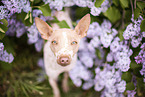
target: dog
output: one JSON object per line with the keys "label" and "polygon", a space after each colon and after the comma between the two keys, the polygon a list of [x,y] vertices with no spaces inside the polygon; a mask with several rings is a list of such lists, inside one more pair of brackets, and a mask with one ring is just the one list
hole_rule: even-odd
{"label": "dog", "polygon": [[[56,24],[52,24],[52,27],[51,27],[45,22],[39,18],[37,17],[35,17],[35,23],[37,28],[40,33],[42,38],[47,41],[44,45],[44,65],[46,73],[47,74],[49,78],[49,82],[53,90],[54,97],[60,97],[60,93],[59,89],[57,85],[57,79],[60,74],[64,72],[64,77],[62,81],[62,87],[64,92],[67,92],[69,88],[68,87],[67,81],[68,79],[68,72],[73,68],[76,63],[77,59],[77,52],[79,47],[79,43],[81,39],[87,35],[87,31],[89,27],[90,23],[90,14],[86,14],[79,22],[75,28],[76,29],[61,28]],[[73,27],[72,24],[70,17],[68,14],[68,12],[64,12],[60,11],[62,12],[57,12],[55,15],[59,21],[64,20],[66,21],[71,28]]]}

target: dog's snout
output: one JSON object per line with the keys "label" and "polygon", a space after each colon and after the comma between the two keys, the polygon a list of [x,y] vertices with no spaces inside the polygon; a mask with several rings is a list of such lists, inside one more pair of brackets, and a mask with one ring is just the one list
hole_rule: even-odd
{"label": "dog's snout", "polygon": [[67,55],[62,55],[57,59],[57,63],[62,66],[66,66],[69,65],[71,60],[69,56]]}

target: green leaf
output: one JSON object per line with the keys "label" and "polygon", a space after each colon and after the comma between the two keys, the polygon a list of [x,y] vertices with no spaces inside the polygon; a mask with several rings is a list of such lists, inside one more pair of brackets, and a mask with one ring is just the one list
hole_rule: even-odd
{"label": "green leaf", "polygon": [[145,3],[141,2],[137,2],[137,5],[141,10],[145,8]]}
{"label": "green leaf", "polygon": [[132,82],[128,83],[126,85],[126,90],[134,90],[135,88],[134,83]]}
{"label": "green leaf", "polygon": [[138,78],[137,76],[137,88],[141,88],[145,86],[144,85],[143,78]]}
{"label": "green leaf", "polygon": [[129,6],[129,0],[119,0],[121,4],[122,8],[128,8]]}
{"label": "green leaf", "polygon": [[96,0],[95,5],[95,7],[100,7],[101,5],[105,0]]}
{"label": "green leaf", "polygon": [[12,53],[12,55],[15,55],[14,46],[14,41],[12,41],[7,37],[6,36],[3,40],[4,45],[5,47],[4,46],[5,50],[9,53]]}
{"label": "green leaf", "polygon": [[6,19],[1,19],[0,22],[3,22],[1,23],[0,24],[0,40],[4,38],[3,37],[5,36],[5,33],[8,29],[7,25],[8,27],[8,23]]}
{"label": "green leaf", "polygon": [[141,32],[145,31],[145,19],[143,20],[142,21],[140,26]]}
{"label": "green leaf", "polygon": [[24,20],[27,20],[30,16],[29,17],[30,13],[28,12],[25,17]]}
{"label": "green leaf", "polygon": [[8,21],[5,19],[1,19],[0,22],[2,22],[4,26],[6,26],[7,28],[8,24]]}
{"label": "green leaf", "polygon": [[5,34],[6,33],[0,33],[0,40],[2,40],[4,38]]}
{"label": "green leaf", "polygon": [[22,19],[21,20],[25,25],[26,26],[31,26],[33,24],[33,20],[32,13],[30,11],[27,13],[23,12],[17,15],[18,19]]}
{"label": "green leaf", "polygon": [[96,49],[96,54],[99,59],[102,59],[100,50],[98,49]]}
{"label": "green leaf", "polygon": [[64,20],[62,21],[61,21],[58,23],[56,24],[58,24],[60,28],[70,28],[66,21]]}
{"label": "green leaf", "polygon": [[5,33],[8,29],[8,27],[3,24],[0,23],[0,32]]}
{"label": "green leaf", "polygon": [[123,71],[122,76],[121,78],[127,82],[127,83],[131,81],[132,79],[132,77],[131,72],[127,71],[128,72],[124,72]]}
{"label": "green leaf", "polygon": [[104,14],[110,21],[114,23],[121,18],[121,15],[119,10],[115,7],[112,7],[108,8],[108,9]]}
{"label": "green leaf", "polygon": [[134,11],[134,20],[135,20],[139,17],[140,13],[140,9],[138,8],[137,7]]}
{"label": "green leaf", "polygon": [[123,41],[124,38],[123,35],[124,30],[120,30],[118,34],[118,35],[120,39],[120,41]]}
{"label": "green leaf", "polygon": [[142,77],[141,73],[140,75],[140,71],[142,68],[141,64],[140,67],[136,68],[133,70],[133,74],[137,76],[138,77]]}
{"label": "green leaf", "polygon": [[113,0],[113,4],[114,2],[115,6],[118,6],[120,2],[118,1],[120,0]]}
{"label": "green leaf", "polygon": [[136,62],[132,60],[130,66],[131,69],[133,70],[140,67],[140,65],[136,63]]}
{"label": "green leaf", "polygon": [[2,61],[0,61],[0,67],[2,71],[10,71],[12,68],[12,64]]}
{"label": "green leaf", "polygon": [[49,4],[46,4],[39,7],[39,8],[42,12],[44,16],[51,16],[51,10],[49,6]]}

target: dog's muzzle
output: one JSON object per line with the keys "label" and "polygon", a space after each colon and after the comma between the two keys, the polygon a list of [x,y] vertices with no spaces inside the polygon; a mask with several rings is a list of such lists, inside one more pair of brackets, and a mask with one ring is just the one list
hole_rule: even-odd
{"label": "dog's muzzle", "polygon": [[71,60],[70,56],[68,55],[60,55],[57,59],[57,63],[62,66],[66,66],[70,64]]}

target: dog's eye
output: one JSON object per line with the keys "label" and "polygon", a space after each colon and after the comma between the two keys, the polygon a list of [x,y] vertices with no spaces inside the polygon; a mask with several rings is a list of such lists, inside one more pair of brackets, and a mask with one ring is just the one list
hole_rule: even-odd
{"label": "dog's eye", "polygon": [[70,44],[72,45],[77,44],[77,43],[78,42],[74,41]]}
{"label": "dog's eye", "polygon": [[57,42],[56,41],[52,41],[52,44],[57,44]]}

